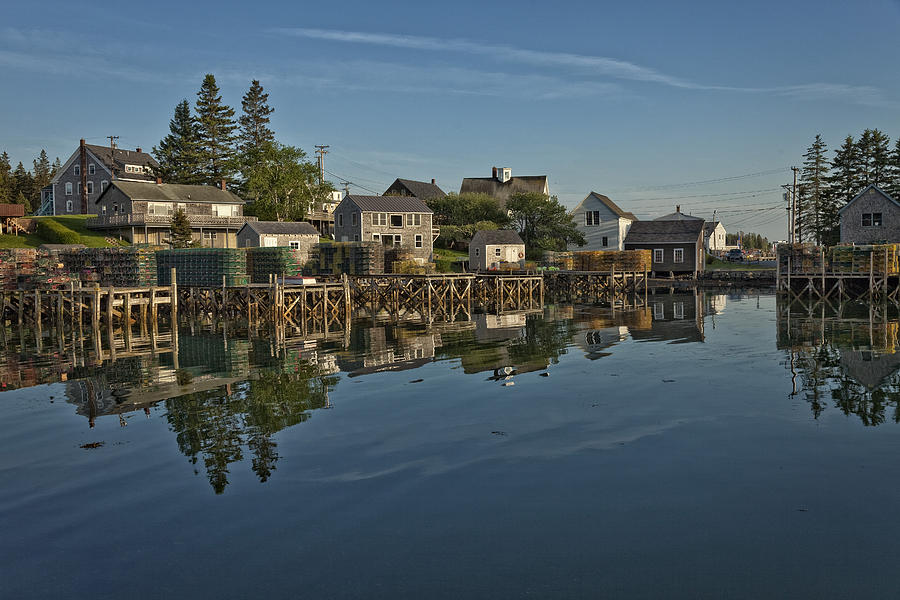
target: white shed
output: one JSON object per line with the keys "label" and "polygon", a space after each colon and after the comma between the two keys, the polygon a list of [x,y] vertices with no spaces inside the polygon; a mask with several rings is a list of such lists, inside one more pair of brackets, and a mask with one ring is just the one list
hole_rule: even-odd
{"label": "white shed", "polygon": [[512,263],[518,263],[520,267],[524,267],[525,251],[525,244],[515,230],[483,230],[476,232],[469,244],[469,264],[471,270],[484,271],[498,268],[501,262]]}

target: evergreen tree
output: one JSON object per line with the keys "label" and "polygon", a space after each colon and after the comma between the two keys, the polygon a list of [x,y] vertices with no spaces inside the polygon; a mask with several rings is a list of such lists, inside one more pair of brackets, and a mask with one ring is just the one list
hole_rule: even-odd
{"label": "evergreen tree", "polygon": [[243,114],[239,118],[239,127],[238,139],[241,153],[245,155],[252,154],[262,150],[264,146],[275,141],[274,132],[269,128],[270,116],[275,110],[268,105],[268,93],[264,92],[263,88],[258,80],[253,80],[249,89],[242,99]]}
{"label": "evergreen tree", "polygon": [[11,173],[11,165],[9,161],[9,156],[5,150],[0,156],[0,203],[10,203],[13,197],[13,187]]}
{"label": "evergreen tree", "polygon": [[830,199],[839,210],[856,196],[862,186],[862,177],[860,171],[859,149],[852,136],[847,136],[841,147],[837,149],[831,163],[831,173],[827,180]]}
{"label": "evergreen tree", "polygon": [[896,199],[900,199],[900,137],[898,137],[890,157],[888,172],[888,182],[886,185],[886,191]]}
{"label": "evergreen tree", "polygon": [[[25,169],[23,163],[20,161],[12,172],[13,194],[14,202],[18,204],[27,204],[27,201],[33,196],[34,188],[34,181],[31,173]],[[23,197],[26,201],[20,201]]]}
{"label": "evergreen tree", "polygon": [[860,138],[858,144],[858,152],[859,168],[862,186],[873,184],[879,186],[883,186],[888,183],[888,178],[890,158],[890,138],[878,129],[866,129]]}
{"label": "evergreen tree", "polygon": [[167,183],[193,184],[200,183],[203,177],[199,160],[199,135],[196,121],[192,115],[189,103],[186,99],[176,105],[173,118],[169,124],[170,133],[161,140],[158,146],[154,146],[152,151],[160,166],[155,171],[155,175]]}
{"label": "evergreen tree", "polygon": [[199,139],[199,159],[203,181],[214,186],[222,179],[234,179],[236,168],[234,141],[234,132],[236,128],[233,109],[223,103],[215,78],[212,74],[207,74],[197,95],[196,109],[197,117],[197,128]]}
{"label": "evergreen tree", "polygon": [[832,210],[830,196],[827,192],[826,180],[828,176],[829,166],[826,154],[828,148],[820,135],[816,135],[815,139],[804,155],[804,162],[802,167],[799,192],[802,199],[801,205],[806,209],[799,216],[802,226],[802,230],[806,232],[806,237],[818,244],[822,244],[827,232],[833,227],[829,219],[833,218],[832,212],[836,215],[836,210]]}
{"label": "evergreen tree", "polygon": [[39,190],[48,184],[49,184],[52,177],[52,167],[47,154],[43,148],[40,152],[38,159],[33,161],[33,173],[35,185]]}
{"label": "evergreen tree", "polygon": [[23,205],[25,208],[25,213],[29,215],[32,211],[32,204],[29,200],[23,193],[24,192],[19,191],[15,200],[15,204]]}
{"label": "evergreen tree", "polygon": [[56,157],[53,163],[51,171],[51,179],[60,171],[62,167],[61,162],[59,157]]}
{"label": "evergreen tree", "polygon": [[188,248],[194,246],[191,225],[187,215],[183,209],[179,208],[174,213],[172,219],[170,229],[171,242],[174,248]]}

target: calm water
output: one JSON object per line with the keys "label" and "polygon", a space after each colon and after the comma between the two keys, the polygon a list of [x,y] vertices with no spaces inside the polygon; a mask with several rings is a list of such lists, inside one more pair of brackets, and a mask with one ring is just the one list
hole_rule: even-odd
{"label": "calm water", "polygon": [[306,598],[893,597],[900,586],[891,560],[900,553],[900,523],[891,515],[900,502],[900,387],[897,315],[864,306],[845,307],[839,318],[830,307],[786,307],[773,296],[655,294],[646,309],[627,311],[555,305],[538,314],[483,315],[458,323],[354,323],[348,334],[306,341],[209,326],[180,331],[177,354],[164,338],[156,354],[140,346],[101,361],[90,346],[48,334],[37,357],[29,332],[5,331],[0,399],[0,597],[12,598],[302,597]]}

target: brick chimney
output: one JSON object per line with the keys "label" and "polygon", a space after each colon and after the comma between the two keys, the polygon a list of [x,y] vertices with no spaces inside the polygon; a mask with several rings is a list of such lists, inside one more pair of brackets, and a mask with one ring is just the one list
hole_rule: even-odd
{"label": "brick chimney", "polygon": [[142,152],[142,148],[141,147],[137,147],[136,150],[137,153],[141,153]]}
{"label": "brick chimney", "polygon": [[162,179],[161,177],[157,177],[156,179],[156,183],[157,185],[161,185],[162,183]]}
{"label": "brick chimney", "polygon": [[436,181],[435,178],[432,178],[431,180],[431,184],[434,185],[436,185]]}
{"label": "brick chimney", "polygon": [[496,179],[498,175],[498,171],[497,167],[492,167],[492,177]]}
{"label": "brick chimney", "polygon": [[680,205],[676,205],[676,213],[680,213],[681,212],[680,209]]}
{"label": "brick chimney", "polygon": [[225,191],[227,190],[226,185],[226,179],[222,178],[220,182],[220,186],[221,190]]}

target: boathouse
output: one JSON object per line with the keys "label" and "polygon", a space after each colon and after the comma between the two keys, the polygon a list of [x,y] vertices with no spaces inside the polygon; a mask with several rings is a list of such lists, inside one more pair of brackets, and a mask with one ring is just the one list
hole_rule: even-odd
{"label": "boathouse", "polygon": [[495,270],[503,264],[516,264],[520,268],[524,268],[525,250],[525,245],[517,232],[513,230],[482,230],[476,232],[469,244],[469,260],[470,270],[477,271]]}
{"label": "boathouse", "polygon": [[669,220],[637,221],[632,224],[624,243],[625,250],[647,249],[651,251],[651,271],[653,276],[674,275],[691,275],[695,277],[704,270],[703,226],[705,222],[701,219],[686,219],[684,220]]}
{"label": "boathouse", "polygon": [[900,203],[875,185],[869,185],[839,210],[840,222],[840,240],[842,244],[863,244],[900,242]]}

